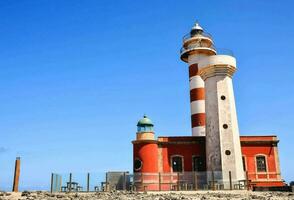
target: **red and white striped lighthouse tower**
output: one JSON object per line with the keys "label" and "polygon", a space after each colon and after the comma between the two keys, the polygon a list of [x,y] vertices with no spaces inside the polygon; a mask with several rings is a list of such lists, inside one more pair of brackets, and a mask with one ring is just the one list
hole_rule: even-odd
{"label": "red and white striped lighthouse tower", "polygon": [[204,32],[201,26],[197,22],[192,28],[189,34],[185,35],[183,39],[183,46],[181,50],[181,60],[189,64],[189,71],[190,93],[191,119],[192,131],[192,136],[205,136],[205,91],[204,82],[199,75],[198,63],[201,58],[217,54],[213,45],[213,41],[210,35]]}

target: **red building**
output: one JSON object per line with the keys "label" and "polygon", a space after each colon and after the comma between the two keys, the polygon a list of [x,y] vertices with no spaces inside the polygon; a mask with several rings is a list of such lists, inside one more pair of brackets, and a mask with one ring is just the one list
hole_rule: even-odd
{"label": "red building", "polygon": [[284,184],[281,178],[280,164],[279,160],[278,149],[278,145],[277,147],[279,141],[276,136],[241,136],[240,138],[242,154],[243,165],[244,171],[248,171],[248,179],[258,186],[283,186]]}
{"label": "red building", "polygon": [[[205,137],[201,136],[158,137],[158,139],[154,139],[153,124],[150,119],[145,116],[137,124],[138,128],[137,137],[133,142],[133,152],[135,180],[136,186],[138,190],[172,190],[177,188],[179,180],[187,181],[186,187],[202,189],[209,186],[208,181],[211,172],[206,171]],[[276,136],[241,136],[240,138],[244,173],[250,183],[251,186],[263,186],[267,187],[280,186],[284,185],[281,176],[277,144],[279,142]],[[195,176],[197,176],[198,183],[195,183]]]}

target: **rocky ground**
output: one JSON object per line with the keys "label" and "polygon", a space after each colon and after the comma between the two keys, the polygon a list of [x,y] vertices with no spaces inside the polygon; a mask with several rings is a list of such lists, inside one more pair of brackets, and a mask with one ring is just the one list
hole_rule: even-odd
{"label": "rocky ground", "polygon": [[206,200],[210,199],[217,200],[217,199],[224,200],[232,199],[241,200],[253,199],[272,200],[281,200],[288,199],[294,200],[294,193],[284,192],[259,192],[237,191],[197,191],[192,192],[173,192],[167,193],[159,192],[155,193],[150,192],[146,193],[128,192],[108,192],[86,193],[56,193],[52,194],[47,192],[30,192],[14,193],[10,193],[0,192],[0,200],[97,200],[95,199],[108,200],[112,199],[121,200],[139,200],[141,199],[152,200]]}

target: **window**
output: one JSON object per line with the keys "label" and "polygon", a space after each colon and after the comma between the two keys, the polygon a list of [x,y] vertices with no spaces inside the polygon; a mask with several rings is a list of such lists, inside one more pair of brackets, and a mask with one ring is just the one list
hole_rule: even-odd
{"label": "window", "polygon": [[139,171],[142,167],[142,161],[140,159],[136,158],[134,161],[134,169],[135,171]]}
{"label": "window", "polygon": [[198,156],[194,156],[193,159],[193,171],[203,171],[207,170],[205,168],[205,161],[203,157]]}
{"label": "window", "polygon": [[230,155],[231,153],[231,151],[230,150],[226,150],[225,153],[226,155]]}
{"label": "window", "polygon": [[242,156],[243,170],[244,171],[246,171],[246,167],[245,158],[246,157]]}
{"label": "window", "polygon": [[153,132],[153,127],[151,126],[146,126],[148,125],[144,126],[138,126],[137,128],[137,132]]}
{"label": "window", "polygon": [[222,100],[225,100],[226,98],[223,94],[221,97]]}
{"label": "window", "polygon": [[226,129],[228,128],[228,125],[227,124],[223,124],[223,128]]}
{"label": "window", "polygon": [[172,158],[172,168],[173,172],[182,172],[183,170],[182,162],[183,160],[181,156],[175,156],[173,157]]}
{"label": "window", "polygon": [[266,160],[265,156],[257,156],[256,158],[257,172],[265,172],[267,171],[266,166]]}

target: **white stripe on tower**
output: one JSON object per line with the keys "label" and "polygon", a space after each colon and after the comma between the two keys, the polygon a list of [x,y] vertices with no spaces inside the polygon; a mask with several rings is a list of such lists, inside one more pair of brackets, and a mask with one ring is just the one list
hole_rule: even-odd
{"label": "white stripe on tower", "polygon": [[191,64],[189,67],[190,87],[190,94],[191,114],[192,134],[194,136],[205,136],[205,95],[204,82],[198,73],[198,65],[197,63],[195,64]]}

